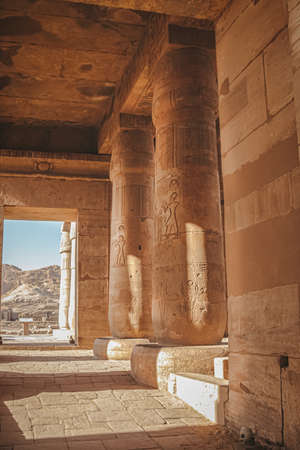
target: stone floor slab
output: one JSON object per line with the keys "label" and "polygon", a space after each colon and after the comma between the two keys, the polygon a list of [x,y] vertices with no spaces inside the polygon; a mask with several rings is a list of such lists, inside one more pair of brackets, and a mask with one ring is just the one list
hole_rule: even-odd
{"label": "stone floor slab", "polygon": [[11,374],[13,379],[18,379],[17,384],[3,384],[0,393],[0,422],[2,418],[0,437],[1,447],[17,450],[91,450],[181,449],[229,449],[233,438],[225,434],[220,434],[221,427],[217,428],[196,412],[168,393],[138,385],[133,379],[129,371],[130,367],[128,361],[107,361],[95,360],[91,350],[0,350],[0,378],[8,380]]}

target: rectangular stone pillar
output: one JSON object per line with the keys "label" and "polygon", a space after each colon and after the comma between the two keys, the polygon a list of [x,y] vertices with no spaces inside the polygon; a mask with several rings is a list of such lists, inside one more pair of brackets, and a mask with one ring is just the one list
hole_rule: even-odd
{"label": "rectangular stone pillar", "polygon": [[[78,342],[81,347],[86,347],[90,348],[96,338],[109,335],[108,318],[108,269],[109,247],[109,224],[108,199],[106,198],[105,203],[108,207],[100,211],[98,210],[80,210],[78,217],[78,284],[77,282],[79,300],[78,305]],[[108,192],[109,185],[107,183],[103,188]]]}

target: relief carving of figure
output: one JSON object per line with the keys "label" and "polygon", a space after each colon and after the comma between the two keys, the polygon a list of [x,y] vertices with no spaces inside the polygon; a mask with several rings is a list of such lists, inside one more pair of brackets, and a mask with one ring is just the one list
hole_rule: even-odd
{"label": "relief carving of figure", "polygon": [[170,196],[170,198],[169,202],[167,206],[167,218],[165,222],[166,232],[167,237],[172,237],[177,238],[178,236],[178,226],[176,214],[176,210],[179,204],[180,203],[176,200],[177,198],[177,192],[172,192]]}
{"label": "relief carving of figure", "polygon": [[115,249],[115,260],[114,262],[115,266],[121,266],[125,265],[125,248],[126,242],[124,234],[124,230],[125,230],[123,225],[120,225],[118,230],[119,232],[118,239],[114,241],[113,242],[113,246]]}
{"label": "relief carving of figure", "polygon": [[[159,213],[160,219],[160,239],[172,238],[174,239],[178,238],[178,228],[177,215],[176,211],[179,204],[178,199],[178,193],[174,190],[170,195],[168,202],[164,202],[161,208]],[[177,189],[178,185],[178,181],[174,178],[170,183],[170,188],[173,189]]]}

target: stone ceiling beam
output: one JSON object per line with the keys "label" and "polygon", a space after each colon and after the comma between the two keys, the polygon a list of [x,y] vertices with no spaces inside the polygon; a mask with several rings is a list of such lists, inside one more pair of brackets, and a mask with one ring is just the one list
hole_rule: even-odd
{"label": "stone ceiling beam", "polygon": [[98,153],[109,153],[113,135],[120,126],[120,113],[134,114],[140,102],[151,87],[153,74],[157,63],[161,56],[167,48],[171,47],[176,48],[184,46],[202,46],[204,42],[207,48],[215,48],[214,32],[212,31],[195,28],[185,28],[169,22],[169,17],[162,15],[153,15],[150,19],[146,34],[140,44],[135,55],[125,71],[117,88],[113,106],[111,113],[103,122],[98,137]]}
{"label": "stone ceiling beam", "polygon": [[231,0],[191,0],[187,1],[179,0],[120,0],[68,0],[66,1],[109,7],[152,12],[163,14],[190,17],[201,19],[215,20],[222,12]]}
{"label": "stone ceiling beam", "polygon": [[114,131],[120,127],[120,115],[123,111],[128,112],[130,108],[129,103],[133,104],[140,98],[147,87],[156,62],[159,56],[162,52],[167,42],[168,28],[168,21],[167,16],[161,15],[153,15],[149,21],[148,28],[138,48],[136,53],[124,73],[122,77],[116,92],[112,110],[110,115],[103,122],[98,137],[98,153],[110,153],[110,148]]}
{"label": "stone ceiling beam", "polygon": [[98,181],[108,181],[109,175],[110,155],[98,155],[71,153],[52,153],[33,151],[23,151],[7,149],[0,149],[0,164],[1,170],[0,177],[13,176],[36,178],[60,179],[71,180]]}

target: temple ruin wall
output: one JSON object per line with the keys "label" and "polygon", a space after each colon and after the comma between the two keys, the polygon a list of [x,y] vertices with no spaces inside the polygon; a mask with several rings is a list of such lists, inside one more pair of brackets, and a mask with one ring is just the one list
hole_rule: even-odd
{"label": "temple ruin wall", "polygon": [[300,227],[300,175],[294,95],[298,89],[293,84],[292,62],[288,25],[288,9],[286,0],[265,0],[257,2],[241,0],[234,0],[218,22],[216,32],[222,160],[224,181],[226,246],[228,289],[230,358],[229,362],[230,394],[227,412],[227,421],[231,427],[238,429],[242,426],[247,426],[256,432],[258,436],[279,443],[284,441],[288,448],[296,448],[300,441],[300,405],[298,401],[300,381],[299,313],[300,247],[299,233]]}
{"label": "temple ruin wall", "polygon": [[[28,208],[42,208],[53,208],[53,220],[61,220],[57,218],[60,209],[75,209],[78,213],[78,278],[77,289],[78,343],[80,347],[91,347],[96,337],[109,335],[107,315],[108,311],[108,270],[109,248],[109,233],[110,183],[103,181],[84,181],[40,178],[36,177],[18,177],[0,176],[0,214],[4,206]],[[2,246],[2,239],[0,239],[0,250]]]}

